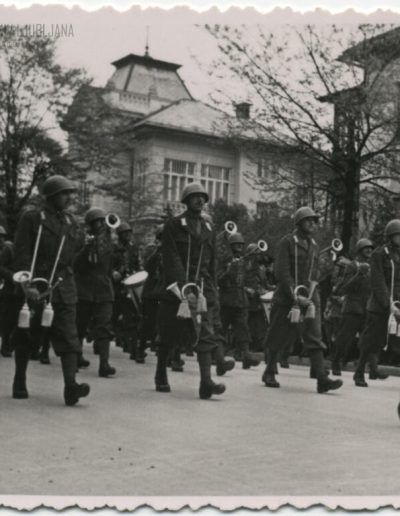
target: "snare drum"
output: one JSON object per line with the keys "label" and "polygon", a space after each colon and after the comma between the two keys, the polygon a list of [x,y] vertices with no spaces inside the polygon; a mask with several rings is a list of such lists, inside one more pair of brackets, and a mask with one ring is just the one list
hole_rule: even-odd
{"label": "snare drum", "polygon": [[269,291],[265,293],[259,296],[268,322],[270,322],[270,314],[272,302],[274,291]]}

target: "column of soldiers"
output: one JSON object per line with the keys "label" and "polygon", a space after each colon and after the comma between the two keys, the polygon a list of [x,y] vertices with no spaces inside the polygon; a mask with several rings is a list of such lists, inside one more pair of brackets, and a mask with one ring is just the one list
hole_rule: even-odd
{"label": "column of soldiers", "polygon": [[[243,370],[257,366],[260,362],[250,350],[263,348],[266,365],[262,380],[266,387],[278,388],[278,361],[285,368],[285,359],[296,342],[300,341],[310,360],[310,377],[317,379],[317,393],[340,389],[342,380],[330,378],[323,359],[327,350],[322,338],[321,304],[318,285],[320,278],[320,250],[313,237],[318,223],[318,215],[308,207],[298,209],[294,217],[295,229],[278,242],[274,264],[274,277],[266,275],[270,263],[256,244],[250,244],[244,254],[244,239],[238,232],[227,238],[228,252],[218,261],[217,236],[211,221],[203,212],[209,196],[200,184],[191,183],[184,189],[181,201],[187,206],[184,213],[170,219],[157,230],[155,243],[147,248],[143,264],[139,264],[138,251],[132,240],[132,229],[124,222],[117,228],[118,242],[113,245],[104,210],[92,207],[85,215],[87,231],[82,235],[74,218],[67,210],[74,188],[70,181],[60,176],[52,176],[43,185],[44,206],[29,210],[21,216],[13,243],[5,242],[6,232],[0,227],[1,330],[2,340],[1,354],[7,358],[14,350],[15,364],[13,398],[28,398],[26,375],[29,361],[39,342],[46,359],[50,342],[62,365],[65,404],[71,406],[90,393],[89,384],[76,382],[77,371],[90,365],[83,355],[83,342],[91,335],[95,354],[99,356],[99,377],[107,378],[117,373],[109,362],[110,344],[113,339],[138,363],[145,363],[146,348],[158,344],[155,389],[163,393],[171,391],[167,370],[168,362],[175,363],[175,371],[183,371],[180,350],[182,340],[193,340],[200,373],[199,398],[206,399],[225,393],[226,386],[213,380],[212,365],[216,365],[217,377],[235,368],[235,361],[225,357],[230,339],[236,359],[241,359]],[[366,387],[365,366],[369,362],[369,379],[383,379],[388,377],[378,369],[379,353],[389,343],[388,320],[400,324],[400,221],[394,220],[387,225],[385,232],[386,243],[374,251],[371,240],[362,239],[356,244],[354,260],[345,262],[343,273],[336,275],[331,295],[340,299],[340,319],[330,343],[333,376],[340,376],[355,339],[359,335],[360,358],[354,377],[355,386]],[[142,265],[149,275],[143,291],[141,309],[130,300],[122,284],[123,279],[141,269]],[[266,318],[259,297],[274,288],[270,318]],[[31,275],[16,288],[12,274],[28,270]],[[43,324],[50,310],[52,314],[52,324]]]}

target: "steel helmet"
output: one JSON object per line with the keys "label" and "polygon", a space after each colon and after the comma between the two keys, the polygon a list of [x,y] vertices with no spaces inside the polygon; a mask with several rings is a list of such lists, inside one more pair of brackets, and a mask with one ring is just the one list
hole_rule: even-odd
{"label": "steel helmet", "polygon": [[312,208],[308,207],[300,207],[295,213],[294,219],[295,225],[299,224],[299,222],[307,218],[312,218],[316,219],[317,222],[319,218],[319,217]]}
{"label": "steel helmet", "polygon": [[124,232],[132,232],[132,229],[128,222],[123,222],[117,227],[116,232],[118,234],[120,234]]}
{"label": "steel helmet", "polygon": [[367,247],[373,247],[373,245],[372,241],[366,238],[361,238],[363,239],[358,240],[355,247],[355,253],[358,253],[363,249]]}
{"label": "steel helmet", "polygon": [[387,223],[384,233],[386,238],[395,234],[400,234],[400,220],[398,219],[393,219]]}
{"label": "steel helmet", "polygon": [[7,233],[4,227],[0,225],[0,235],[6,236],[7,234]]}
{"label": "steel helmet", "polygon": [[85,220],[86,224],[89,224],[96,220],[101,219],[105,219],[106,217],[106,212],[101,208],[97,208],[95,207],[88,210],[85,216]]}
{"label": "steel helmet", "polygon": [[51,197],[58,194],[62,192],[71,192],[76,191],[76,187],[74,186],[72,182],[65,177],[60,175],[54,175],[45,180],[42,187],[42,194],[47,198]]}
{"label": "steel helmet", "polygon": [[204,196],[205,200],[205,202],[209,202],[209,197],[207,193],[201,184],[192,182],[194,183],[192,183],[188,184],[184,189],[182,193],[181,200],[182,203],[185,203],[190,195],[195,194],[200,194]]}
{"label": "steel helmet", "polygon": [[240,244],[244,244],[245,242],[243,236],[241,235],[242,234],[238,232],[234,234],[229,236],[228,241],[229,245],[240,243]]}

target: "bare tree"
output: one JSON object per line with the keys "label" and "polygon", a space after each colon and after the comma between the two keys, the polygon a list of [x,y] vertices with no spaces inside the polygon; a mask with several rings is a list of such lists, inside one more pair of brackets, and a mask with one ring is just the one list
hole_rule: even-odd
{"label": "bare tree", "polygon": [[55,56],[56,48],[56,40],[38,35],[31,37],[27,34],[15,31],[10,27],[4,26],[0,31],[0,172],[1,202],[9,232],[13,233],[19,214],[31,197],[38,185],[52,172],[65,173],[67,164],[64,158],[62,146],[52,134],[71,100],[73,94],[84,79],[84,73],[77,69],[64,69],[57,64]]}
{"label": "bare tree", "polygon": [[[395,64],[399,57],[400,31],[396,28],[385,33],[385,27],[362,25],[350,31],[346,28],[305,26],[300,29],[289,27],[283,28],[277,33],[266,33],[261,26],[248,31],[245,27],[216,26],[206,26],[206,30],[216,38],[221,54],[214,72],[220,74],[226,73],[234,80],[239,78],[254,103],[254,119],[259,129],[260,149],[268,142],[281,149],[281,178],[288,187],[300,186],[308,178],[319,197],[324,196],[330,207],[330,216],[339,227],[346,249],[357,234],[361,190],[367,186],[391,192],[396,192],[399,179],[397,168],[399,113],[398,104],[393,102],[396,70]],[[285,166],[285,157],[289,151],[294,156],[303,155],[304,160],[291,159]],[[219,96],[219,103],[233,100],[225,94]],[[275,178],[274,184],[283,187]]]}

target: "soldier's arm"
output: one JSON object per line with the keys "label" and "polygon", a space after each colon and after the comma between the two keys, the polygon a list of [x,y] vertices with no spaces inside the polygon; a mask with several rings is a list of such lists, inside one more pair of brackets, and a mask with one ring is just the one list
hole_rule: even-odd
{"label": "soldier's arm", "polygon": [[275,264],[275,276],[278,283],[284,291],[287,296],[294,298],[295,279],[292,275],[290,269],[290,261],[291,257],[290,252],[290,242],[288,238],[283,238],[279,243],[277,247],[276,257]]}
{"label": "soldier's arm", "polygon": [[164,272],[167,286],[177,281],[180,287],[186,283],[186,274],[185,267],[180,258],[174,237],[172,221],[168,221],[165,225],[162,235],[162,257],[164,268]]}
{"label": "soldier's arm", "polygon": [[383,253],[374,252],[371,257],[371,288],[374,295],[378,302],[385,308],[389,308],[390,304],[390,292],[388,287],[386,283],[383,266]]}
{"label": "soldier's arm", "polygon": [[362,275],[361,275],[358,267],[353,263],[349,263],[351,264],[346,265],[343,280],[336,286],[335,292],[337,295],[342,296],[350,293],[356,291],[360,287],[362,280]]}
{"label": "soldier's arm", "polygon": [[5,246],[2,253],[0,255],[0,278],[5,279],[11,280],[13,275],[12,266],[13,259],[12,256],[12,251],[10,247],[9,246]]}

